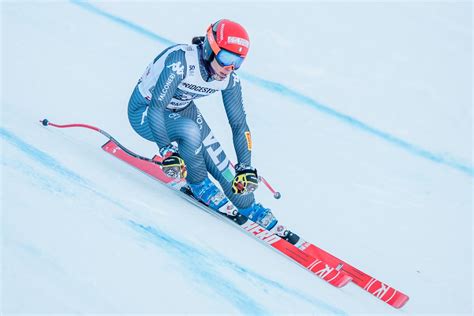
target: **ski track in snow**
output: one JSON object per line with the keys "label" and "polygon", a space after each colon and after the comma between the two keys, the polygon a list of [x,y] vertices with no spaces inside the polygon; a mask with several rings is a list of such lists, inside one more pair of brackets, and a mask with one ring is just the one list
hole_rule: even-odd
{"label": "ski track in snow", "polygon": [[[458,170],[474,178],[474,170],[473,166],[450,157],[450,155],[437,154],[395,136],[389,133],[371,126],[355,118],[335,110],[282,84],[263,79],[240,70],[239,75],[249,81],[263,88],[290,98],[307,105],[342,122],[381,139],[393,145],[403,149],[412,154],[429,160]],[[157,41],[166,46],[177,44],[167,39],[132,22],[109,13],[85,1],[69,0],[74,4],[93,13],[104,17],[147,37]]]}
{"label": "ski track in snow", "polygon": [[[142,240],[148,241],[172,257],[175,261],[180,263],[183,269],[188,270],[188,276],[197,287],[205,285],[211,289],[221,299],[229,301],[236,309],[245,314],[271,314],[236,284],[227,278],[227,275],[219,271],[223,269],[231,272],[253,283],[259,284],[261,290],[265,292],[270,288],[310,304],[314,307],[315,311],[321,311],[326,314],[347,315],[344,311],[327,303],[271,280],[238,264],[216,252],[208,251],[195,245],[188,241],[179,240],[159,228],[142,224],[128,218],[115,218],[121,223],[140,235]],[[131,214],[136,212],[114,198],[97,190],[92,183],[66,167],[49,155],[32,145],[27,143],[10,131],[2,127],[0,131],[3,140],[16,148],[29,158],[41,164],[45,169],[53,171],[56,175],[61,176],[59,180],[47,175],[43,172],[36,170],[33,166],[25,164],[17,160],[10,159],[2,154],[2,163],[4,167],[12,168],[28,176],[43,189],[47,191],[72,197],[76,196],[77,188],[69,188],[59,181],[64,179],[69,183],[91,192],[98,197]],[[16,244],[33,255],[41,257],[41,252],[32,246],[13,241],[8,242]],[[53,264],[53,268],[60,269],[62,268]]]}

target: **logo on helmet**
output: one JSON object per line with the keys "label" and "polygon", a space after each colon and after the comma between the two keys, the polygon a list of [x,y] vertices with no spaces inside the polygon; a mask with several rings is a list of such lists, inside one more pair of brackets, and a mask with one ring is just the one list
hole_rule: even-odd
{"label": "logo on helmet", "polygon": [[[249,41],[245,39],[238,37],[233,36],[229,36],[227,40],[228,43],[231,44],[235,44],[249,48]],[[242,48],[240,48],[240,51],[242,51]]]}

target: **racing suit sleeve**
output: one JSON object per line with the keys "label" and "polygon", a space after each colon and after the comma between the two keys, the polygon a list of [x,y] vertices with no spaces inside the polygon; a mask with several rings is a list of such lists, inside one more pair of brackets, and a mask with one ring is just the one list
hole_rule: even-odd
{"label": "racing suit sleeve", "polygon": [[163,69],[152,92],[152,97],[148,111],[148,115],[150,123],[150,127],[154,138],[159,147],[161,148],[167,145],[171,142],[168,136],[166,129],[164,117],[166,107],[170,102],[177,89],[178,85],[185,78],[187,66],[185,56],[185,52],[181,50],[176,50],[168,55],[165,61]]}
{"label": "racing suit sleeve", "polygon": [[223,101],[228,120],[232,130],[234,147],[236,152],[238,163],[241,164],[251,165],[251,159],[252,141],[250,135],[250,131],[246,121],[246,114],[244,110],[242,94],[240,80],[236,74],[232,73],[230,76],[229,84],[225,90],[222,90]]}

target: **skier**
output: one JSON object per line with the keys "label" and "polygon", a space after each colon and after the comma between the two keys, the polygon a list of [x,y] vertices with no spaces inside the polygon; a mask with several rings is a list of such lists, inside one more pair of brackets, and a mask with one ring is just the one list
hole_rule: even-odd
{"label": "skier", "polygon": [[[240,24],[223,18],[208,27],[205,37],[193,37],[192,45],[180,44],[169,47],[160,53],[146,69],[133,92],[128,105],[128,118],[134,130],[141,136],[156,143],[163,158],[162,169],[169,177],[177,178],[184,177],[194,197],[215,210],[236,216],[235,206],[239,213],[246,216],[265,228],[294,243],[300,238],[281,225],[277,225],[277,220],[269,209],[256,202],[253,193],[258,186],[258,178],[257,171],[251,164],[252,141],[243,106],[240,79],[234,71],[240,68],[248,53],[250,44],[247,32]],[[235,166],[235,175],[231,168],[229,160],[200,112],[193,101],[217,92],[222,91],[223,103],[232,132],[238,162]],[[209,179],[208,172],[219,182],[225,194]]]}

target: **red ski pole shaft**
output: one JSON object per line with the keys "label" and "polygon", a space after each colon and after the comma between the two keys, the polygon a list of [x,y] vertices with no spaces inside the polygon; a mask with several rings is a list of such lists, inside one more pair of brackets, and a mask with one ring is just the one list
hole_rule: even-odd
{"label": "red ski pole shaft", "polygon": [[130,155],[139,159],[155,163],[156,164],[161,165],[161,163],[152,159],[145,157],[139,155],[129,150],[121,144],[109,134],[101,129],[91,125],[85,124],[78,124],[78,123],[62,125],[53,123],[48,121],[47,119],[40,120],[40,122],[43,126],[52,126],[58,128],[70,128],[77,127],[89,129],[93,130],[100,133],[106,137],[110,140],[115,142],[119,148],[123,149],[122,150]]}
{"label": "red ski pole shaft", "polygon": [[269,183],[263,176],[259,176],[259,180],[264,183],[267,188],[271,191],[275,199],[277,199],[281,198],[281,196],[280,192],[277,191],[273,189],[273,188]]}

